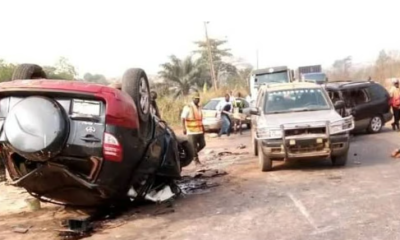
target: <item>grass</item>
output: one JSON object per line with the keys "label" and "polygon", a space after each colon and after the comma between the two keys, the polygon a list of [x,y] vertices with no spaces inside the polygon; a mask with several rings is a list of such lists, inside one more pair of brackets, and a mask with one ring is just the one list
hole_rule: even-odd
{"label": "grass", "polygon": [[[161,115],[162,119],[163,119],[172,126],[180,126],[180,115],[185,105],[191,102],[190,96],[182,97],[175,99],[169,96],[158,97],[157,102]],[[201,104],[203,107],[210,99],[220,97],[224,97],[229,90],[233,90],[235,97],[237,92],[241,93],[244,98],[247,94],[247,90],[243,89],[235,89],[221,88],[213,92],[210,90],[204,93],[200,92]]]}

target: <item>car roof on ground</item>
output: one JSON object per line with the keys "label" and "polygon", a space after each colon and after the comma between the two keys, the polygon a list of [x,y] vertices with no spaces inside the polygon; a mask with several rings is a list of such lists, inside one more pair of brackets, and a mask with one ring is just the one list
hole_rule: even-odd
{"label": "car roof on ground", "polygon": [[352,88],[363,87],[368,86],[376,82],[365,80],[358,80],[360,81],[354,80],[353,81],[347,80],[343,80],[345,81],[340,81],[330,82],[326,83],[325,86],[328,89],[337,89],[337,90],[341,89]]}
{"label": "car roof on ground", "polygon": [[298,89],[309,88],[313,89],[317,89],[322,88],[321,85],[319,85],[314,83],[306,82],[294,82],[290,83],[276,83],[267,85],[263,85],[260,90],[263,90],[268,92],[271,91],[287,90]]}

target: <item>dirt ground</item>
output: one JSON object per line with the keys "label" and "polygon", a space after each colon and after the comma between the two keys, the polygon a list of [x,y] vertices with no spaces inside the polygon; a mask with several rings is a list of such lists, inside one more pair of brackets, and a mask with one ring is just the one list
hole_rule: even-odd
{"label": "dirt ground", "polygon": [[[284,239],[400,239],[400,176],[400,162],[389,157],[390,153],[398,144],[399,134],[386,129],[382,133],[373,135],[362,134],[354,137],[351,144],[350,157],[347,166],[343,168],[332,167],[329,160],[300,162],[276,163],[272,172],[264,173],[259,170],[256,158],[251,155],[250,135],[248,131],[242,136],[236,135],[220,139],[208,138],[206,148],[201,155],[201,159],[208,167],[226,170],[229,174],[209,180],[221,184],[208,192],[184,196],[174,201],[172,207],[151,204],[133,209],[119,218],[109,221],[90,238],[99,240],[114,239],[132,240],[151,239]],[[39,212],[30,212],[24,200],[28,196],[21,189],[0,185],[0,240],[11,239],[15,240],[50,239],[58,239],[56,229],[60,229],[60,220],[76,212],[47,204]],[[31,227],[27,233],[13,233],[15,226]],[[239,155],[217,156],[217,154],[225,151],[235,152]],[[195,171],[195,167],[191,166],[185,171],[189,173]],[[242,144],[246,148],[238,149]]]}

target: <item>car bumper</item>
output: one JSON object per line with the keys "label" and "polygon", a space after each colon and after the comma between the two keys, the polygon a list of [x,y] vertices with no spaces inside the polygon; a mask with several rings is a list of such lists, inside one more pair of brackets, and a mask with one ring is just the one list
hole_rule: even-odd
{"label": "car bumper", "polygon": [[205,131],[209,131],[218,130],[221,128],[222,123],[221,119],[204,119],[203,122],[203,124]]}
{"label": "car bumper", "polygon": [[[346,154],[349,148],[349,134],[347,133],[345,134],[335,135],[331,135],[329,139],[325,139],[327,144],[324,148],[319,150],[306,152],[296,152],[296,153],[286,150],[290,140],[286,140],[285,144],[282,139],[274,140],[262,140],[262,152],[268,157],[272,159],[294,159],[325,158],[333,156],[340,156]],[[315,143],[316,139],[298,139],[296,144],[306,145],[310,142],[314,141]]]}
{"label": "car bumper", "polygon": [[388,112],[388,113],[383,114],[383,119],[384,123],[386,123],[390,121],[392,121],[390,120],[394,117],[393,116],[392,112]]}

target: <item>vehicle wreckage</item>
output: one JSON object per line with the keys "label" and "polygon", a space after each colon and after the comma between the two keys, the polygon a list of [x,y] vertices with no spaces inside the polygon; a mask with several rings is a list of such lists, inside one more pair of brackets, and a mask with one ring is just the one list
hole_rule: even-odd
{"label": "vehicle wreckage", "polygon": [[193,149],[185,138],[177,137],[168,125],[151,112],[149,83],[145,72],[141,69],[128,69],[123,76],[121,82],[121,89],[86,82],[62,80],[49,80],[41,67],[33,64],[23,64],[18,66],[13,75],[12,81],[0,83],[0,155],[12,180],[12,184],[24,188],[32,195],[41,200],[59,204],[82,207],[108,205],[125,200],[145,199],[156,201],[168,198],[180,192],[173,181],[181,177],[181,169],[190,164],[193,158]]}

